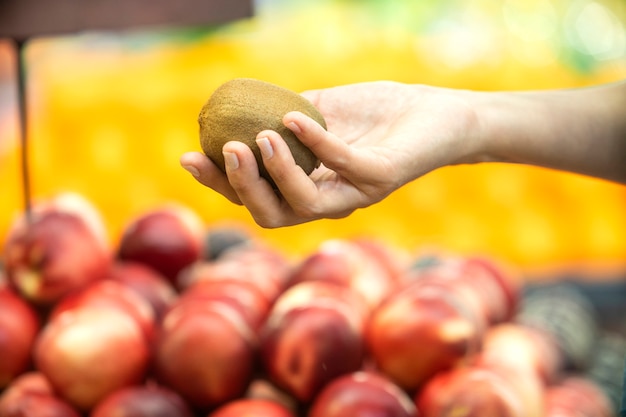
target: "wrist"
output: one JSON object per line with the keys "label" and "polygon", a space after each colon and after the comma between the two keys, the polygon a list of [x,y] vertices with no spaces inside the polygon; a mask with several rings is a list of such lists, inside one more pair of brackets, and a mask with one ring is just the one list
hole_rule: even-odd
{"label": "wrist", "polygon": [[461,107],[462,111],[458,112],[463,121],[461,133],[457,136],[459,140],[453,145],[458,156],[453,164],[468,164],[484,162],[494,162],[503,161],[501,147],[498,141],[499,120],[502,116],[499,100],[493,93],[489,93],[466,90],[455,90],[459,101],[463,103]]}
{"label": "wrist", "polygon": [[536,139],[551,136],[551,124],[546,122],[550,117],[550,110],[543,100],[536,100],[536,94],[530,93],[502,92],[473,92],[472,100],[476,114],[477,123],[476,138],[477,147],[476,156],[476,162],[494,162],[537,163],[532,154],[533,147],[532,142]]}

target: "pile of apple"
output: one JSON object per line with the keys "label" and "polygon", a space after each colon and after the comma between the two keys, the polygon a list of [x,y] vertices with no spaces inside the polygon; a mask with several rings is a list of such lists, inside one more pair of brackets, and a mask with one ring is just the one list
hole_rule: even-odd
{"label": "pile of apple", "polygon": [[29,215],[17,220],[4,243],[0,284],[0,417],[192,417],[298,417],[470,417],[609,417],[613,415],[607,395],[592,380],[565,372],[563,347],[549,331],[517,321],[522,283],[513,272],[490,259],[452,256],[416,260],[371,239],[330,239],[309,255],[295,261],[238,229],[208,229],[191,209],[177,205],[158,208],[131,220],[114,249],[107,244],[105,224],[95,207],[78,195],[65,194],[37,204]]}

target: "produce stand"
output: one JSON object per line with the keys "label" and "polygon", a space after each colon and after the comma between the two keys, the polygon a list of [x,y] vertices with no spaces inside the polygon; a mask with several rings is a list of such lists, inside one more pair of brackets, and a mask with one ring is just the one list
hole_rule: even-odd
{"label": "produce stand", "polygon": [[246,211],[198,184],[177,164],[181,152],[199,149],[197,114],[212,91],[223,82],[240,76],[262,79],[298,91],[379,79],[484,90],[566,88],[598,84],[626,77],[626,10],[612,1],[540,2],[508,1],[460,4],[452,1],[373,0],[157,1],[0,0],[0,417],[19,408],[26,417],[53,410],[61,417],[179,416],[188,417],[326,417],[360,415],[377,408],[397,417],[480,416],[516,417],[617,416],[626,348],[626,195],[621,185],[538,168],[502,164],[448,167],[432,173],[398,191],[379,204],[339,220],[327,220],[276,230],[258,228]]}

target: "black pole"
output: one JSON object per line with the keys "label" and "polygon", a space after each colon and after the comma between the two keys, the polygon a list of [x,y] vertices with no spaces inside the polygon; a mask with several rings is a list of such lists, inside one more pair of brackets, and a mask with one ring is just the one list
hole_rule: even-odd
{"label": "black pole", "polygon": [[29,154],[27,103],[26,78],[27,80],[25,49],[26,39],[16,39],[16,66],[18,111],[19,115],[21,155],[21,174],[23,189],[23,197],[24,211],[28,225],[32,223],[31,184],[30,177]]}

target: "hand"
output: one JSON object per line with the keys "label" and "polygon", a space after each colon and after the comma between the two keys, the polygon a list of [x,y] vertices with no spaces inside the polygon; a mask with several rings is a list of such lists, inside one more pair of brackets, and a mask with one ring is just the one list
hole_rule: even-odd
{"label": "hand", "polygon": [[226,163],[226,174],[222,173],[205,155],[197,152],[186,153],[181,158],[181,164],[193,174],[199,182],[222,194],[234,203],[245,205],[259,226],[270,228],[292,225],[322,218],[342,218],[356,210],[376,203],[403,185],[432,170],[445,165],[473,161],[479,149],[475,134],[478,123],[472,110],[465,100],[463,91],[388,82],[375,82],[350,85],[303,93],[322,113],[327,123],[328,132],[311,119],[299,112],[290,112],[284,116],[283,123],[323,162],[309,177],[296,165],[286,144],[275,131],[261,131],[256,139],[262,151],[264,164],[278,187],[277,192],[260,176],[252,151],[243,143],[232,141],[223,146]]}

